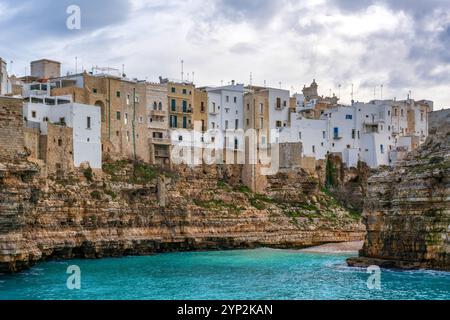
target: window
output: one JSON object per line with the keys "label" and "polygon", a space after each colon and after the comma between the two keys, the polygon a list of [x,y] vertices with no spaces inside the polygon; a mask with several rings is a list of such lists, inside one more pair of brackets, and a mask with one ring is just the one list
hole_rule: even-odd
{"label": "window", "polygon": [[315,153],[316,151],[314,144],[312,147],[312,152]]}
{"label": "window", "polygon": [[264,110],[264,106],[262,102],[260,105],[260,114],[263,114]]}
{"label": "window", "polygon": [[171,90],[172,93],[176,93],[176,88],[174,87],[172,87]]}
{"label": "window", "polygon": [[211,125],[212,129],[215,129],[215,122],[211,122]]}
{"label": "window", "polygon": [[127,142],[131,141],[130,140],[130,133],[131,132],[127,131],[126,136]]}
{"label": "window", "polygon": [[388,110],[388,116],[391,116],[391,111]]}
{"label": "window", "polygon": [[229,100],[229,96],[226,96],[226,101],[228,104]]}
{"label": "window", "polygon": [[299,139],[302,140],[302,132],[299,132]]}
{"label": "window", "polygon": [[276,108],[281,109],[281,98],[277,98],[276,101]]}
{"label": "window", "polygon": [[250,124],[250,120],[248,119],[246,119],[246,123],[248,127]]}
{"label": "window", "polygon": [[178,141],[183,141],[183,136],[180,135],[178,138]]}
{"label": "window", "polygon": [[266,138],[264,135],[261,139],[261,142],[264,147],[266,144]]}
{"label": "window", "polygon": [[234,103],[237,103],[237,97],[234,97]]}
{"label": "window", "polygon": [[156,100],[153,104],[153,110],[157,110],[157,103]]}
{"label": "window", "polygon": [[171,101],[171,106],[172,112],[176,112],[176,101],[177,100],[173,99]]}
{"label": "window", "polygon": [[158,107],[159,111],[162,111],[163,105],[162,107],[162,102],[159,102]]}
{"label": "window", "polygon": [[237,118],[235,121],[235,130],[238,130],[239,126],[239,121]]}
{"label": "window", "polygon": [[186,113],[188,111],[187,108],[187,101],[185,100],[183,100],[182,105],[183,112]]}
{"label": "window", "polygon": [[234,149],[237,150],[239,149],[239,143],[238,139],[235,139],[234,142]]}
{"label": "window", "polygon": [[354,129],[352,129],[352,139],[355,139],[356,137],[356,130]]}
{"label": "window", "polygon": [[287,106],[287,102],[285,99],[283,102],[283,106],[286,107]]}
{"label": "window", "polygon": [[204,112],[205,110],[204,106],[204,102],[202,100],[201,105],[201,112]]}
{"label": "window", "polygon": [[264,129],[264,119],[262,118],[260,118],[260,129]]}
{"label": "window", "polygon": [[62,145],[62,139],[59,139],[58,142],[58,146],[61,147]]}
{"label": "window", "polygon": [[139,118],[139,123],[143,124],[141,123],[143,123],[143,118],[141,115]]}
{"label": "window", "polygon": [[250,104],[247,104],[247,110],[250,110]]}
{"label": "window", "polygon": [[187,94],[187,90],[185,89],[182,90],[182,91],[185,96]]}
{"label": "window", "polygon": [[321,132],[323,133],[323,139],[326,139],[326,131]]}
{"label": "window", "polygon": [[353,116],[351,115],[346,115],[346,120],[352,120],[353,118]]}
{"label": "window", "polygon": [[357,134],[359,140],[360,138],[360,131],[358,129]]}
{"label": "window", "polygon": [[97,94],[97,89],[95,88],[93,88],[93,93],[96,94]]}
{"label": "window", "polygon": [[183,128],[186,129],[187,129],[187,117],[183,117]]}
{"label": "window", "polygon": [[125,113],[125,117],[124,122],[126,126],[128,123],[128,113]]}
{"label": "window", "polygon": [[281,128],[282,126],[282,122],[280,121],[276,121],[276,126],[277,128]]}
{"label": "window", "polygon": [[67,124],[66,123],[65,119],[66,118],[62,117],[58,120],[60,120],[60,124],[63,125]]}
{"label": "window", "polygon": [[126,103],[128,106],[130,103],[130,94],[127,94]]}
{"label": "window", "polygon": [[225,122],[225,130],[228,130],[229,128],[229,122],[227,119]]}
{"label": "window", "polygon": [[119,98],[121,97],[121,92],[119,91],[116,92],[116,97]]}
{"label": "window", "polygon": [[401,117],[404,117],[404,109],[401,109]]}
{"label": "window", "polygon": [[398,116],[398,109],[394,109],[394,116]]}
{"label": "window", "polygon": [[36,111],[32,111],[32,118],[36,118]]}
{"label": "window", "polygon": [[421,122],[425,121],[424,120],[424,112],[421,112]]}
{"label": "window", "polygon": [[87,129],[91,129],[91,117],[87,117]]}
{"label": "window", "polygon": [[384,154],[384,145],[380,145],[380,148],[381,154]]}
{"label": "window", "polygon": [[116,114],[116,118],[117,120],[121,120],[121,112],[117,111]]}
{"label": "window", "polygon": [[339,128],[337,127],[335,127],[333,131],[334,133],[334,139],[339,139]]}
{"label": "window", "polygon": [[44,117],[43,120],[44,122],[48,122],[49,120],[49,118],[48,117]]}

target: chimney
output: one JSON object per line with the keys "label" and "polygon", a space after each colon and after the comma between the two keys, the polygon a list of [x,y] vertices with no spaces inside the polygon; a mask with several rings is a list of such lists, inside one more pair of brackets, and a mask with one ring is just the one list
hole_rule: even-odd
{"label": "chimney", "polygon": [[233,87],[235,84],[235,80],[232,80],[231,83]]}

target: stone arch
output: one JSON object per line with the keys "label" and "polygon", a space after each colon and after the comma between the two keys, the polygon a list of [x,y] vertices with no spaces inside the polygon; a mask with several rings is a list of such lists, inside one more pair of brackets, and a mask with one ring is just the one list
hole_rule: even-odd
{"label": "stone arch", "polygon": [[104,122],[106,121],[106,112],[105,103],[103,101],[99,100],[95,102],[95,106],[100,107],[101,111],[101,121]]}

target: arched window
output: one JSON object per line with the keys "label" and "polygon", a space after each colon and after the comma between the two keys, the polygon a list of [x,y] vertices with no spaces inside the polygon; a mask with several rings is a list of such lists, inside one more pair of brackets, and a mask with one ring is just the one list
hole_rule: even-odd
{"label": "arched window", "polygon": [[157,102],[155,101],[153,105],[153,109],[156,110],[157,110]]}
{"label": "arched window", "polygon": [[105,122],[106,120],[106,115],[105,104],[101,101],[97,101],[96,103],[95,101],[95,106],[100,107],[101,111],[101,118],[102,122]]}
{"label": "arched window", "polygon": [[159,110],[162,111],[162,102],[159,102]]}

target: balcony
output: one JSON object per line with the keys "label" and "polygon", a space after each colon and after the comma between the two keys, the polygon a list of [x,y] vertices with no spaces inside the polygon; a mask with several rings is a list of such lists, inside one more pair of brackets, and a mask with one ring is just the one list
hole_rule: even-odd
{"label": "balcony", "polygon": [[154,121],[150,123],[149,122],[148,127],[150,129],[168,129],[168,123],[164,121]]}
{"label": "balcony", "polygon": [[167,114],[167,112],[163,110],[151,110],[150,113],[153,116],[160,116],[165,117]]}
{"label": "balcony", "polygon": [[152,137],[154,138],[150,138],[149,141],[150,144],[161,145],[171,145],[171,139],[169,138],[158,138]]}

